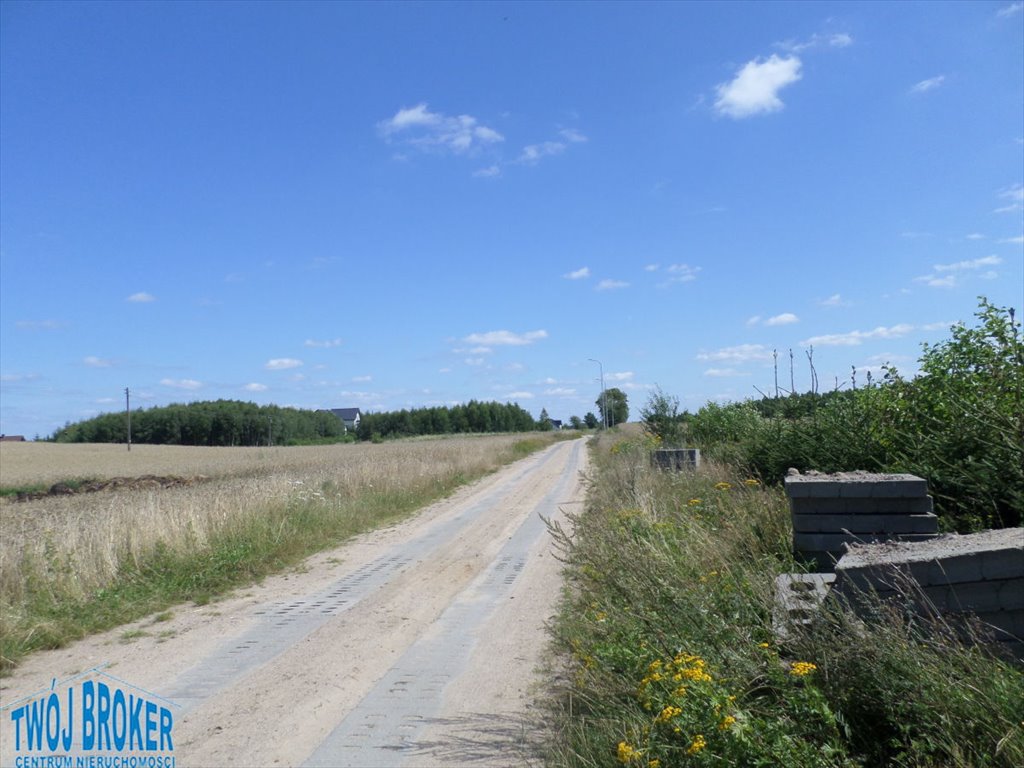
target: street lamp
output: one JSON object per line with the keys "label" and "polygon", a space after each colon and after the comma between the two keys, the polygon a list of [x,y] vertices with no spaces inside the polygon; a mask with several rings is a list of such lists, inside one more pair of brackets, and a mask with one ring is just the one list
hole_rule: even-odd
{"label": "street lamp", "polygon": [[598,360],[591,358],[587,360],[599,364],[602,405],[602,425],[605,430],[608,426],[608,417],[606,395],[603,373],[603,364]]}

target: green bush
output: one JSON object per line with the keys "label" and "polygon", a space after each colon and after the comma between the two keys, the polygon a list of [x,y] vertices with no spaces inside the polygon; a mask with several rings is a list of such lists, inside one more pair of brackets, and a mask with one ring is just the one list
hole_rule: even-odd
{"label": "green bush", "polygon": [[890,367],[882,382],[858,390],[800,397],[792,409],[774,402],[707,405],[690,419],[691,434],[708,455],[732,462],[769,481],[780,481],[788,468],[829,472],[860,470],[913,473],[927,480],[945,529],[965,532],[987,528],[1020,526],[1024,507],[1024,343],[1012,309],[996,308],[981,298],[977,327],[953,326],[951,339],[922,349],[919,375],[908,380]]}

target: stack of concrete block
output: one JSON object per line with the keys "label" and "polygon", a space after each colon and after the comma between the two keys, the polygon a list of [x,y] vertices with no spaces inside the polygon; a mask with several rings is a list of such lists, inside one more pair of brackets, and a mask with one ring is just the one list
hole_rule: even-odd
{"label": "stack of concrete block", "polygon": [[788,641],[795,630],[811,625],[818,614],[836,579],[835,573],[794,573],[778,575],[775,584],[775,601],[772,618],[773,632],[780,642]]}
{"label": "stack of concrete block", "polygon": [[793,545],[795,555],[822,572],[831,572],[850,544],[892,541],[921,541],[933,538],[938,534],[938,522],[925,479],[905,474],[876,474],[861,472],[830,474],[813,473],[802,474],[792,469],[785,480],[786,493],[789,498],[793,525]]}
{"label": "stack of concrete block", "polygon": [[655,449],[651,455],[652,466],[662,469],[671,470],[696,470],[700,465],[700,450],[693,448],[678,448],[674,449]]}
{"label": "stack of concrete block", "polygon": [[965,631],[969,628],[966,616],[975,616],[988,640],[995,641],[1013,657],[1024,661],[1024,528],[1011,528],[966,535],[948,535],[915,544],[899,543],[855,546],[836,564],[833,596],[844,600],[860,613],[871,610],[875,604],[867,595],[897,601],[901,610],[911,610],[921,615],[948,619],[955,628]]}

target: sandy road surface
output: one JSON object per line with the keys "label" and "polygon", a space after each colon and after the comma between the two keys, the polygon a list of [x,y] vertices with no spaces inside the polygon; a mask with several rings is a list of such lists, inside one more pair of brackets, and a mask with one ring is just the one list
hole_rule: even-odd
{"label": "sandy road surface", "polygon": [[[462,490],[402,524],[364,536],[340,548],[311,558],[303,572],[269,579],[241,595],[204,607],[180,607],[171,621],[146,620],[58,651],[35,654],[0,685],[4,705],[0,765],[10,766],[27,752],[14,752],[10,703],[48,687],[52,678],[62,679],[105,663],[103,672],[172,701],[175,766],[485,766],[523,765],[531,762],[530,707],[545,642],[544,624],[554,612],[560,584],[560,565],[554,557],[543,518],[558,518],[563,507],[582,502],[580,475],[587,459],[583,440],[557,444]],[[147,633],[124,643],[126,629]]]}

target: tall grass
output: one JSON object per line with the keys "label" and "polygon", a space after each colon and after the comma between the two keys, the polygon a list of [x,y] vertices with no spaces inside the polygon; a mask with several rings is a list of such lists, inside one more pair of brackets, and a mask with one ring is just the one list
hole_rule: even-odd
{"label": "tall grass", "polygon": [[783,646],[772,629],[775,576],[798,569],[791,558],[789,513],[783,492],[720,466],[706,466],[698,473],[666,473],[650,468],[647,446],[641,438],[605,435],[595,442],[587,505],[556,532],[568,570],[566,597],[553,631],[562,664],[557,668],[549,765],[562,767],[711,765],[720,766],[1012,766],[1024,764],[1024,673],[948,635],[922,643],[919,631],[896,616],[872,626],[852,623],[842,612],[826,613],[814,631],[796,635]]}
{"label": "tall grass", "polygon": [[[379,445],[351,445],[279,449],[183,449],[148,446],[135,466],[162,473],[192,474],[198,467],[211,477],[194,485],[151,490],[137,489],[54,497],[23,503],[4,500],[0,522],[0,662],[5,669],[33,649],[58,647],[75,638],[127,622],[182,601],[206,601],[232,587],[252,582],[354,535],[396,519],[507,463],[550,444],[554,438],[506,436],[410,440]],[[54,478],[60,470],[99,476],[125,473],[121,467],[110,471],[112,455],[94,446],[44,446],[71,450],[34,452],[62,458],[59,470],[36,463],[36,477]],[[17,463],[13,474],[19,482],[33,482],[33,475]]]}

